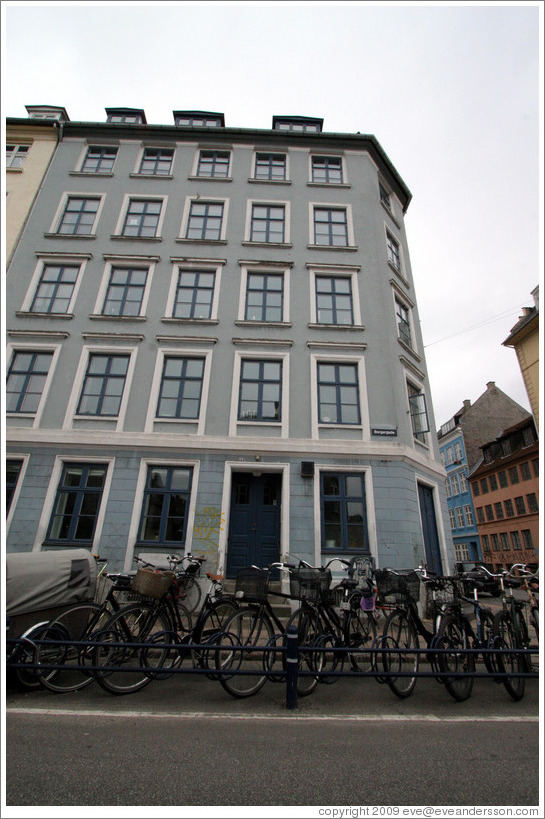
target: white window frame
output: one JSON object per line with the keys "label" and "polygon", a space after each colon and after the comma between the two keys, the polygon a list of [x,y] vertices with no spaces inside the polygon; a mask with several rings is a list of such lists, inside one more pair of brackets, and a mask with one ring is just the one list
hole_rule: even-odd
{"label": "white window frame", "polygon": [[[193,162],[192,171],[190,177],[192,179],[222,181],[228,181],[232,180],[233,160],[233,151],[231,148],[219,147],[209,147],[199,146],[196,150]],[[229,154],[228,176],[216,176],[198,175],[198,171],[201,152],[216,152]]]}
{"label": "white window frame", "polygon": [[34,416],[30,413],[6,413],[6,418],[34,418],[32,429],[38,428],[44,411],[48,395],[52,382],[57,364],[61,349],[62,344],[38,343],[25,343],[20,344],[18,343],[8,343],[6,346],[6,361],[7,365],[6,372],[8,371],[13,354],[21,352],[37,352],[52,353],[52,357],[51,364],[38,407]]}
{"label": "white window frame", "polygon": [[[367,517],[367,529],[370,552],[375,561],[375,565],[378,565],[378,544],[373,486],[373,475],[371,466],[349,466],[342,464],[325,464],[316,463],[315,468],[314,491],[314,531],[315,535],[314,548],[314,565],[322,565],[321,548],[322,536],[321,503],[321,473],[348,473],[363,474],[365,490]],[[335,571],[335,565],[331,568]],[[344,553],[340,552],[339,557]]]}
{"label": "white window frame", "polygon": [[[193,196],[186,196],[179,235],[176,241],[187,243],[213,243],[226,242],[228,213],[230,199],[225,197],[214,197],[195,195]],[[223,209],[221,229],[219,239],[196,239],[186,238],[186,234],[188,226],[189,217],[192,203],[200,203],[223,204]]]}
{"label": "white window frame", "polygon": [[358,274],[360,270],[360,266],[348,267],[340,267],[332,265],[314,264],[307,264],[310,275],[310,323],[322,327],[337,327],[338,325],[319,323],[317,319],[316,302],[316,279],[320,276],[326,276],[350,279],[351,283],[353,316],[354,320],[353,325],[340,325],[344,326],[362,327],[361,308],[360,299]]}
{"label": "white window frame", "polygon": [[[234,359],[229,429],[229,436],[234,437],[241,435],[240,428],[245,427],[250,429],[255,428],[265,429],[269,428],[280,429],[280,438],[287,438],[289,434],[289,414],[290,400],[289,391],[290,379],[289,375],[290,363],[290,352],[272,352],[263,350],[259,351],[249,350],[236,350]],[[243,359],[247,360],[251,359],[261,361],[282,361],[282,378],[281,389],[282,393],[281,416],[281,421],[246,421],[238,419],[238,409],[240,389],[241,365]]]}
{"label": "white window frame", "polygon": [[470,504],[465,504],[463,507],[466,520],[468,528],[475,525],[473,512],[472,508]]}
{"label": "white window frame", "polygon": [[[266,199],[248,199],[247,203],[244,233],[244,242],[262,247],[273,246],[283,246],[291,244],[291,202],[289,201]],[[251,239],[253,205],[268,207],[284,207],[284,240],[282,243],[270,242],[256,242]]]}
{"label": "white window frame", "polygon": [[200,466],[200,460],[174,459],[164,458],[160,456],[141,459],[129,529],[125,559],[123,571],[127,572],[132,570],[140,520],[148,470],[150,466],[184,468],[193,468],[192,483],[188,511],[185,547],[185,553],[191,553],[193,532],[195,520],[195,513],[198,490]]}
{"label": "white window frame", "polygon": [[[189,259],[185,258],[177,259],[171,257],[172,267],[171,280],[167,300],[165,318],[175,322],[186,323],[197,323],[218,322],[218,317],[219,297],[220,291],[222,270],[225,262],[221,260],[217,260],[199,259],[195,258]],[[179,275],[179,270],[196,270],[194,269],[203,270],[215,274],[214,287],[211,309],[211,314],[209,319],[203,319],[176,317],[173,315]]]}
{"label": "white window frame", "polygon": [[[163,145],[159,144],[143,144],[140,147],[134,169],[131,175],[133,176],[144,177],[147,179],[153,178],[164,179],[168,179],[172,178],[175,159],[176,157],[176,147],[172,144]],[[152,174],[140,171],[140,169],[146,150],[168,150],[172,151],[172,160],[170,170],[168,174]]]}
{"label": "white window frame", "polygon": [[72,463],[99,464],[107,464],[106,475],[99,512],[97,517],[91,553],[95,552],[101,539],[104,522],[116,459],[114,456],[108,457],[90,456],[85,453],[75,456],[56,455],[42,510],[32,551],[40,551],[46,537],[62,471],[65,465]]}
{"label": "white window frame", "polygon": [[[339,203],[317,202],[313,201],[308,203],[309,213],[309,247],[324,250],[330,249],[340,251],[349,249],[353,250],[357,248],[355,241],[354,224],[352,211],[352,207],[350,203]],[[324,209],[345,210],[346,214],[347,234],[347,245],[327,245],[315,244],[314,214],[315,209]]]}
{"label": "white window frame", "polygon": [[[92,192],[88,190],[83,192],[76,192],[72,191],[63,193],[56,211],[50,228],[49,233],[64,239],[88,239],[96,235],[96,232],[104,205],[106,197],[106,193],[102,192]],[[88,200],[93,199],[98,199],[99,203],[95,217],[92,231],[87,234],[61,234],[58,232],[69,198],[79,198]]]}
{"label": "white window frame", "polygon": [[[330,354],[311,353],[310,358],[311,410],[311,437],[317,441],[320,437],[320,429],[360,430],[362,440],[370,441],[370,430],[369,411],[367,397],[367,385],[364,355]],[[319,416],[318,395],[318,381],[317,368],[319,363],[344,364],[355,364],[357,368],[359,393],[358,395],[360,407],[360,424],[352,424],[322,423],[318,421]]]}
{"label": "white window frame", "polygon": [[15,511],[22,487],[30,457],[29,453],[24,454],[11,452],[5,452],[5,457],[4,466],[8,460],[22,461],[18,477],[17,484],[13,493],[10,508],[6,520],[6,533],[9,532],[10,525]]}
{"label": "white window frame", "polygon": [[457,524],[457,528],[465,528],[466,524],[464,514],[463,508],[460,506],[456,506],[455,509],[456,520]]}
{"label": "white window frame", "polygon": [[[199,347],[193,348],[185,346],[179,347],[161,347],[157,352],[152,384],[150,392],[147,416],[144,431],[149,434],[155,432],[155,424],[169,424],[181,427],[196,427],[195,435],[204,435],[206,415],[208,400],[212,359],[212,350]],[[156,416],[165,358],[169,356],[179,358],[204,358],[204,367],[201,398],[198,418],[192,419],[168,418]]]}
{"label": "white window frame", "polygon": [[252,321],[245,318],[245,313],[247,290],[248,274],[274,274],[283,276],[283,307],[281,323],[290,323],[290,265],[268,263],[262,262],[239,262],[241,266],[240,286],[238,312],[238,316],[237,321],[248,325],[271,324],[276,324],[279,322],[268,322]]}
{"label": "white window frame", "polygon": [[[410,431],[413,443],[429,449],[429,438],[431,431],[430,407],[426,391],[422,384],[417,381],[414,377],[410,377],[407,371],[405,373],[405,386],[407,402],[407,414]],[[409,391],[409,385],[418,391],[418,393],[424,397],[428,430],[421,433],[425,437],[422,441],[416,437],[416,433],[413,429]],[[448,451],[450,454],[450,447]]]}
{"label": "white window frame", "polygon": [[[117,321],[120,320],[129,321],[144,317],[146,313],[156,263],[160,260],[156,257],[109,255],[104,254],[105,263],[106,262],[93,311],[93,318],[98,318]],[[110,280],[112,267],[124,267],[147,268],[148,272],[139,316],[120,316],[104,315],[102,312]]]}
{"label": "white window frame", "polygon": [[[66,313],[59,314],[53,313],[46,315],[54,315],[55,317],[64,316],[70,317],[73,313],[73,308],[77,298],[88,260],[91,258],[90,254],[84,254],[38,253],[38,259],[26,294],[21,309],[24,312],[30,313],[31,308],[43,270],[48,265],[57,265],[78,266],[79,270],[70,301]],[[45,315],[39,313],[36,315]]]}
{"label": "white window frame", "polygon": [[[150,195],[146,193],[138,194],[133,193],[129,194],[125,194],[123,200],[120,212],[113,236],[119,238],[129,241],[155,241],[162,238],[162,229],[167,207],[168,199],[168,195]],[[122,232],[131,200],[146,201],[156,201],[161,202],[161,211],[159,217],[156,234],[152,237],[143,237],[125,236]]]}
{"label": "white window frame", "polygon": [[[69,173],[78,175],[80,174],[91,177],[112,176],[114,172],[115,165],[117,161],[119,153],[119,143],[114,143],[99,141],[86,142],[82,147],[82,150],[75,166],[77,170]],[[111,171],[99,171],[95,172],[89,171],[84,171],[83,167],[88,154],[89,149],[116,149],[116,156]]]}
{"label": "white window frame", "polygon": [[[388,266],[405,282],[407,282],[407,277],[405,271],[405,263],[403,247],[402,243],[391,228],[384,222],[386,256]],[[389,236],[394,241],[397,246],[399,257],[399,267],[396,266],[394,262],[390,258],[390,253],[388,243]]]}
{"label": "white window frame", "polygon": [[[23,142],[11,141],[7,138],[6,143],[6,149],[8,144],[13,146],[14,150],[9,153],[9,157],[6,152],[6,171],[22,171],[25,161],[29,154],[33,143],[31,142],[27,143]],[[20,165],[14,166],[11,164],[19,156],[20,149],[27,149],[21,153],[22,157],[23,157]]]}
{"label": "white window frame", "polygon": [[[396,286],[395,282],[391,281],[394,310],[394,316],[397,338],[400,343],[407,349],[414,353],[416,352],[416,342],[414,320],[414,303]],[[399,330],[397,315],[397,303],[403,306],[408,313],[408,319],[411,344],[407,344],[401,336]]]}
{"label": "white window frame", "polygon": [[[252,155],[250,180],[255,182],[267,184],[291,184],[290,171],[290,155],[288,150],[280,150],[264,148],[255,148]],[[257,157],[258,154],[264,154],[281,155],[285,157],[285,176],[283,180],[259,178],[255,176]]]}
{"label": "white window frame", "polygon": [[[92,423],[107,422],[115,426],[116,431],[123,429],[136,363],[137,351],[136,347],[93,344],[83,346],[81,352],[63,424],[63,430],[69,430],[74,428],[75,422],[80,420]],[[117,417],[97,415],[77,415],[77,407],[83,386],[88,363],[90,356],[95,355],[129,355],[129,362],[119,412]]]}
{"label": "white window frame", "polygon": [[[345,187],[349,186],[347,175],[346,163],[345,156],[341,154],[337,154],[326,151],[313,151],[309,153],[308,162],[308,184],[312,186],[336,187]],[[342,182],[333,182],[313,181],[313,158],[341,159],[341,168]]]}

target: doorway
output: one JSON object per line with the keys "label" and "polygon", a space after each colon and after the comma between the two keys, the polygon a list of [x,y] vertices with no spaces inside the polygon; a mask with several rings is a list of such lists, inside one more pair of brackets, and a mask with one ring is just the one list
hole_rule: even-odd
{"label": "doorway", "polygon": [[262,567],[279,560],[280,550],[281,497],[282,477],[279,473],[263,473],[258,475],[248,472],[233,473],[232,479],[227,556],[226,576],[234,579],[238,570],[253,565]]}
{"label": "doorway", "polygon": [[427,567],[431,571],[439,575],[443,574],[442,564],[440,552],[439,538],[433,489],[430,487],[419,483],[418,488],[420,512],[421,521]]}

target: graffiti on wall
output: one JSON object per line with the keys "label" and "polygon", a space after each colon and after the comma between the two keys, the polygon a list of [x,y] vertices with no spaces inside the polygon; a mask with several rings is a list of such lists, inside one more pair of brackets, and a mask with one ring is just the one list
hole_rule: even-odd
{"label": "graffiti on wall", "polygon": [[225,519],[220,507],[209,506],[196,510],[193,531],[194,550],[198,543],[199,551],[209,559],[218,553],[220,532],[223,531]]}

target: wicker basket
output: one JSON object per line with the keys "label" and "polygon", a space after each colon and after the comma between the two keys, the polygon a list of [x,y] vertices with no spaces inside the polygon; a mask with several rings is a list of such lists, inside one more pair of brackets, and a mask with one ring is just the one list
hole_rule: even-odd
{"label": "wicker basket", "polygon": [[290,597],[299,600],[305,600],[311,603],[318,603],[327,601],[332,577],[331,572],[327,570],[312,568],[301,567],[290,571]]}
{"label": "wicker basket", "polygon": [[236,578],[235,595],[236,599],[241,599],[247,602],[256,602],[260,603],[265,601],[267,596],[269,573],[265,570],[252,567],[238,570]]}
{"label": "wicker basket", "polygon": [[386,569],[382,570],[375,570],[375,580],[380,598],[392,597],[401,602],[409,598],[415,603],[419,601],[420,593],[420,579],[417,573],[413,570],[398,570],[392,571]]}
{"label": "wicker basket", "polygon": [[175,573],[170,571],[157,571],[146,568],[138,568],[137,572],[132,582],[132,590],[140,595],[157,599],[161,599],[171,586],[175,579]]}

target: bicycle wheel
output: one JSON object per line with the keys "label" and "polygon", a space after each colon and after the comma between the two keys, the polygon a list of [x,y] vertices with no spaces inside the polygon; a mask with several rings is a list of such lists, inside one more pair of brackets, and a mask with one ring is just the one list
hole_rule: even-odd
{"label": "bicycle wheel", "polygon": [[[346,645],[356,649],[372,649],[376,637],[376,626],[375,621],[371,614],[360,609],[350,611],[344,625],[344,640]],[[350,660],[354,671],[368,672],[372,670],[374,665],[373,658],[373,654],[359,651],[357,652],[350,652]]]}
{"label": "bicycle wheel", "polygon": [[[273,634],[273,628],[267,615],[259,609],[243,608],[232,615],[224,626],[224,632],[229,638],[229,644],[226,645],[222,635],[220,646],[215,651],[216,667],[221,685],[231,695],[238,698],[243,698],[251,696],[258,692],[267,680],[266,665],[262,649],[269,645]],[[235,649],[241,646],[242,650]]]}
{"label": "bicycle wheel", "polygon": [[[493,613],[487,609],[482,609],[480,613],[482,633],[481,640],[482,644],[489,650],[494,649],[494,639],[495,641],[494,625],[495,619]],[[497,673],[496,653],[483,652],[483,658],[487,671],[492,674]],[[496,679],[496,682],[501,682],[501,679]]]}
{"label": "bicycle wheel", "polygon": [[[404,609],[394,609],[387,618],[384,628],[381,642],[383,670],[388,674],[384,679],[395,695],[402,699],[408,697],[413,691],[416,684],[416,675],[419,665],[419,655],[415,651],[419,646],[418,636],[415,628]],[[403,676],[393,676],[397,673]]]}
{"label": "bicycle wheel", "polygon": [[177,582],[178,591],[177,596],[177,602],[183,604],[188,611],[192,613],[198,610],[202,595],[202,591],[200,585],[194,576],[182,576]]}
{"label": "bicycle wheel", "polygon": [[302,650],[300,654],[300,663],[299,670],[308,676],[298,675],[297,692],[299,696],[307,696],[316,688],[318,681],[317,676],[310,676],[309,672],[319,672],[323,670],[324,656],[322,652],[311,652],[311,648],[316,645],[322,632],[317,615],[313,612],[300,607],[290,617],[286,625],[286,633],[290,626],[295,626],[298,636],[298,645]]}
{"label": "bicycle wheel", "polygon": [[211,648],[193,649],[193,661],[195,666],[206,668],[210,671],[206,676],[211,679],[219,679],[218,675],[212,670],[215,666],[216,653],[211,647],[219,642],[219,638],[223,633],[225,624],[233,614],[239,610],[239,606],[234,601],[227,599],[211,603],[207,606],[206,613],[202,611],[198,619],[190,641],[195,645],[210,645]]}
{"label": "bicycle wheel", "polygon": [[[517,675],[526,671],[525,658],[521,652],[523,647],[517,629],[508,612],[502,610],[497,613],[494,623],[494,629],[495,637],[494,646],[498,651],[496,660],[498,671],[502,674],[514,673],[514,676],[506,676],[501,678],[502,683],[513,700],[518,701],[523,698],[525,691],[525,678]],[[515,649],[513,653],[502,653],[509,649]]]}
{"label": "bicycle wheel", "polygon": [[96,603],[83,603],[71,607],[49,623],[43,633],[41,639],[55,642],[39,644],[36,652],[37,670],[42,687],[57,693],[78,691],[93,682],[94,675],[90,669],[93,651],[93,646],[80,644],[86,641],[92,641],[95,635],[104,628],[111,615]]}
{"label": "bicycle wheel", "polygon": [[439,651],[437,655],[437,664],[441,673],[453,673],[457,675],[452,677],[442,677],[442,681],[449,694],[457,701],[465,701],[471,694],[474,682],[473,673],[475,669],[475,656],[466,652],[472,647],[469,627],[464,618],[449,615],[442,619],[439,629],[436,649],[448,649],[448,651]]}
{"label": "bicycle wheel", "polygon": [[102,688],[113,694],[127,694],[136,692],[148,684],[154,676],[170,662],[174,662],[179,655],[178,650],[167,647],[174,642],[176,637],[168,616],[154,604],[136,603],[123,608],[109,619],[103,631],[96,636],[97,644],[93,653],[93,665],[98,668],[94,675]]}
{"label": "bicycle wheel", "polygon": [[[36,655],[37,647],[33,640],[43,640],[43,635],[48,625],[48,621],[33,626],[24,633],[19,639],[21,642],[14,648],[12,653],[9,658],[7,672],[18,688],[24,691],[36,690],[42,688],[40,676],[36,667]],[[10,664],[16,664],[20,667],[12,668]],[[28,668],[24,667],[26,664]]]}

